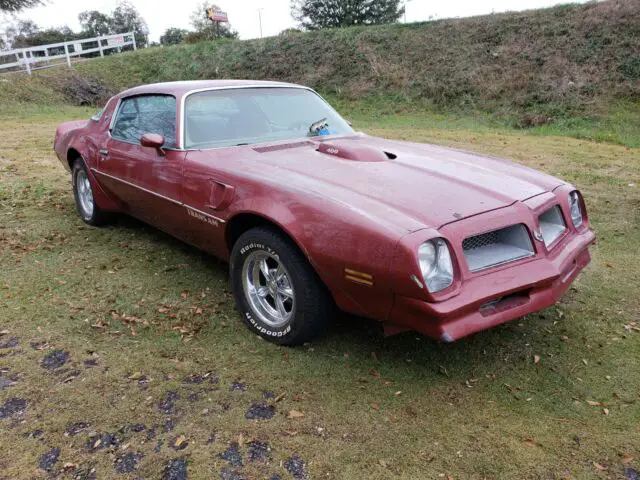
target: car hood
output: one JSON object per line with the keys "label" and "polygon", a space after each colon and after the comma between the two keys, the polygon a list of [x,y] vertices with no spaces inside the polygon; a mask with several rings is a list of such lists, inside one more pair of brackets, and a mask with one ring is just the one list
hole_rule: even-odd
{"label": "car hood", "polygon": [[360,211],[366,215],[411,231],[427,227],[438,228],[446,224],[488,211],[505,207],[552,190],[565,182],[543,173],[503,160],[438,146],[380,139],[363,135],[353,137],[328,139],[253,149],[260,157],[259,165],[275,167],[271,170],[283,185],[298,186]]}

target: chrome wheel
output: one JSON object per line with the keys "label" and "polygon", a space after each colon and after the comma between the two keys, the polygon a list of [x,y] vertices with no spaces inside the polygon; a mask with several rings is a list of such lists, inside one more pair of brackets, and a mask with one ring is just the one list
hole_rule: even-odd
{"label": "chrome wheel", "polygon": [[94,201],[91,186],[86,172],[81,168],[76,175],[76,186],[78,198],[82,212],[86,218],[91,218],[94,210]]}
{"label": "chrome wheel", "polygon": [[256,250],[247,257],[242,268],[242,280],[244,293],[251,309],[258,319],[270,327],[277,328],[284,326],[293,318],[295,309],[295,294],[288,271],[275,254],[262,250]]}

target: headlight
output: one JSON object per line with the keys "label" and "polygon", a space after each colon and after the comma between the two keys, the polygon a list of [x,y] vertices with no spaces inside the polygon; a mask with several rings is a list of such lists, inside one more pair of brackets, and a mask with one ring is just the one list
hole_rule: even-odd
{"label": "headlight", "polygon": [[580,194],[576,191],[572,191],[569,196],[569,203],[571,216],[573,224],[576,228],[580,227],[583,222],[583,218],[580,199]]}
{"label": "headlight", "polygon": [[422,275],[428,290],[432,293],[440,291],[450,286],[453,282],[453,267],[450,252],[446,242],[441,238],[437,238],[424,243],[419,247],[418,256],[419,263]]}

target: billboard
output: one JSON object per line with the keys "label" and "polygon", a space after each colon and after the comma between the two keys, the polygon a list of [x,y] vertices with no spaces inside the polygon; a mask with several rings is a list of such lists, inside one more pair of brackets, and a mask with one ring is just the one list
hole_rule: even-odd
{"label": "billboard", "polygon": [[213,22],[228,22],[228,16],[226,12],[220,10],[216,10],[212,8],[207,8],[206,11],[207,18]]}

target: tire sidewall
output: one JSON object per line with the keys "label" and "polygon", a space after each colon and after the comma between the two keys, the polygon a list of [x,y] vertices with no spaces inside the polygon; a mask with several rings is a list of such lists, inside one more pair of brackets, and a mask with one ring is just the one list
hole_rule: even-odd
{"label": "tire sidewall", "polygon": [[[307,259],[291,241],[275,230],[267,227],[258,227],[243,233],[233,246],[230,264],[230,273],[232,290],[243,321],[251,331],[273,343],[290,346],[302,344],[318,336],[324,329],[328,321],[331,304],[323,289],[321,282],[313,270]],[[290,281],[295,297],[294,314],[288,323],[280,327],[272,327],[261,321],[252,310],[244,290],[242,278],[243,267],[249,255],[257,250],[268,252],[275,256],[288,272]]]}
{"label": "tire sidewall", "polygon": [[[92,215],[87,215],[82,206],[78,195],[77,178],[78,174],[83,170],[89,181],[90,185],[91,183],[91,179],[85,166],[83,160],[79,159],[73,164],[72,175],[72,185],[77,212],[84,222],[91,224],[95,222],[95,217],[97,213],[97,206],[95,202],[95,197],[93,200],[93,210]],[[91,185],[92,190],[93,190],[93,185]]]}
{"label": "tire sidewall", "polygon": [[[277,251],[277,246],[270,245],[269,242],[261,240],[251,240],[245,241],[241,238],[234,247],[233,256],[231,266],[231,279],[233,288],[233,292],[237,303],[241,310],[241,314],[245,323],[252,331],[265,338],[278,342],[283,339],[285,340],[293,331],[299,311],[296,284],[296,279],[287,264],[286,254],[282,256],[281,252]],[[285,324],[279,327],[275,327],[265,324],[253,311],[246,296],[242,279],[242,270],[247,259],[254,251],[264,251],[269,253],[278,259],[288,270],[293,289],[296,296],[296,304],[292,318]]]}

